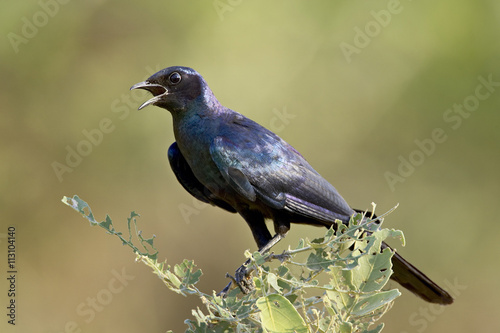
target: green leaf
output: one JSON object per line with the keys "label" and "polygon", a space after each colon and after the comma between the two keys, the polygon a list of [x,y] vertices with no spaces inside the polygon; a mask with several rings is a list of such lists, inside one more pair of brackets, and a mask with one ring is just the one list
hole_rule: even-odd
{"label": "green leaf", "polygon": [[328,230],[326,234],[325,235],[325,239],[330,239],[334,237],[335,237],[336,230],[335,229],[333,224]]}
{"label": "green leaf", "polygon": [[[179,287],[183,284],[182,283],[177,276],[173,273],[167,270],[166,272],[165,270],[165,274],[168,279],[168,283],[169,282],[175,286],[177,288],[181,288]],[[179,293],[181,292],[179,291],[178,291]]]}
{"label": "green leaf", "polygon": [[195,271],[194,270],[196,267],[193,261],[191,260],[186,260],[186,259],[180,264],[176,264],[174,267],[174,272],[178,277],[182,279],[182,283],[187,285],[192,284],[196,284],[199,280],[203,272],[199,269]]}
{"label": "green leaf", "polygon": [[151,246],[155,246],[153,245],[154,239],[155,238],[153,235],[153,237],[146,239],[143,240]]}
{"label": "green leaf", "polygon": [[[366,292],[376,291],[381,289],[388,281],[392,272],[391,266],[392,268],[391,259],[393,254],[388,248],[381,253],[377,251],[377,249],[372,248],[370,252],[360,258],[358,262],[359,266],[352,270],[352,283],[355,290]],[[371,252],[376,251],[378,252]]]}
{"label": "green leaf", "polygon": [[388,303],[392,301],[402,294],[396,289],[380,292],[367,296],[361,296],[354,308],[351,314],[359,317],[364,316],[382,307]]}
{"label": "green leaf", "polygon": [[263,265],[266,261],[267,256],[263,256],[260,252],[256,251],[253,253],[253,257],[254,259],[256,264],[260,266],[261,265]]}
{"label": "green leaf", "polygon": [[267,276],[267,278],[268,284],[278,292],[281,292],[281,288],[278,284],[278,280],[276,275],[273,273],[269,273]]}
{"label": "green leaf", "polygon": [[331,276],[330,283],[334,290],[327,291],[327,295],[335,307],[339,312],[346,311],[352,307],[356,300],[354,292],[353,293],[354,288],[352,285],[352,270],[346,270],[339,267],[333,267]]}
{"label": "green leaf", "polygon": [[307,326],[302,318],[289,300],[282,296],[276,294],[272,294],[267,296],[258,298],[256,304],[261,311],[260,315],[264,328],[269,332],[275,333],[282,332],[298,332],[296,333],[304,332],[304,333],[308,332]]}
{"label": "green leaf", "polygon": [[305,247],[305,243],[304,239],[300,239],[298,244],[296,248],[296,250],[299,249],[301,249]]}
{"label": "green leaf", "polygon": [[381,240],[385,240],[387,238],[399,238],[403,246],[405,246],[405,240],[403,232],[399,230],[391,229],[383,229],[378,231],[373,235],[379,236]]}
{"label": "green leaf", "polygon": [[309,257],[307,259],[307,268],[314,271],[323,270],[328,270],[330,265],[332,265],[332,261],[328,259],[327,253],[326,253],[324,248],[315,248],[315,252],[314,253],[310,253]]}
{"label": "green leaf", "polygon": [[281,265],[277,268],[278,274],[280,277],[284,277],[288,275],[290,274],[288,274],[289,272],[289,268],[283,265]]}
{"label": "green leaf", "polygon": [[351,333],[353,328],[351,323],[347,322],[342,322],[339,326],[339,332],[342,333]]}
{"label": "green leaf", "polygon": [[93,225],[98,224],[98,223],[95,219],[89,206],[86,202],[82,200],[76,195],[75,195],[71,198],[64,196],[62,200],[62,202],[69,206],[80,213]]}
{"label": "green leaf", "polygon": [[105,229],[109,231],[110,229],[111,224],[112,226],[112,221],[110,217],[108,216],[110,215],[106,215],[106,217],[105,221],[100,222],[99,225]]}

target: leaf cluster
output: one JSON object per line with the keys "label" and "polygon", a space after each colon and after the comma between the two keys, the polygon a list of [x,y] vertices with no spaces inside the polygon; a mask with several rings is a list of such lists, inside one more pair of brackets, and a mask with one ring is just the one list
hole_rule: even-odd
{"label": "leaf cluster", "polygon": [[[120,238],[122,244],[130,246],[137,255],[137,259],[150,267],[169,289],[184,296],[195,295],[201,299],[203,307],[192,310],[193,318],[185,321],[188,326],[186,332],[375,332],[382,331],[383,324],[374,325],[390,308],[395,298],[401,295],[397,289],[383,290],[392,273],[391,252],[388,248],[381,251],[381,244],[387,237],[400,238],[404,245],[404,237],[401,231],[381,229],[382,218],[373,219],[362,214],[355,215],[347,225],[339,224],[337,229],[330,228],[322,238],[312,240],[302,239],[294,249],[290,248],[279,255],[245,252],[253,271],[252,282],[255,287],[249,294],[244,294],[237,288],[233,288],[223,298],[214,291],[210,294],[200,291],[196,286],[203,274],[192,261],[186,260],[172,267],[165,262],[157,262],[157,251],[153,245],[153,237],[145,240],[137,229],[136,215],[133,211],[127,221],[129,235],[128,239],[115,229],[109,216],[102,222],[96,222],[88,204],[75,196],[71,198],[64,197],[63,202],[79,212],[94,225],[102,226],[107,232]],[[141,250],[133,242],[131,225],[133,225],[141,246]]]}

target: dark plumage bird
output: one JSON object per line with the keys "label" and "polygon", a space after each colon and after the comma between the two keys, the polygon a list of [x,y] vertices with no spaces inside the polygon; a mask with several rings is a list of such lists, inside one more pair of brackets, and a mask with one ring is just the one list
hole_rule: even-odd
{"label": "dark plumage bird", "polygon": [[[298,151],[274,133],[242,115],[220,104],[201,75],[188,67],[169,67],[154,74],[145,81],[135,85],[130,89],[145,89],[154,96],[139,107],[141,109],[148,105],[155,105],[171,111],[176,142],[169,147],[168,156],[172,169],[181,185],[197,199],[234,213],[239,213],[246,221],[260,250],[265,251],[284,237],[290,228],[290,223],[301,223],[329,227],[333,225],[336,219],[346,223],[355,212],[332,185],[316,172]],[[449,294],[399,255],[395,253],[393,257],[393,279],[426,301],[441,304],[450,304],[454,301]],[[265,219],[273,219],[276,236],[272,236],[265,224]]]}

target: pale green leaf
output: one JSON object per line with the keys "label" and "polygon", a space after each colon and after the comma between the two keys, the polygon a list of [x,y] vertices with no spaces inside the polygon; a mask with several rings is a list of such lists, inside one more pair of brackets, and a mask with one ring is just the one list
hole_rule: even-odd
{"label": "pale green leaf", "polygon": [[263,326],[268,332],[275,333],[295,332],[299,333],[301,332],[305,333],[308,332],[307,326],[302,318],[289,300],[282,296],[277,294],[272,294],[267,296],[258,298],[256,304],[261,312],[260,314]]}
{"label": "pale green leaf", "polygon": [[[370,252],[360,258],[359,259],[359,265],[353,270],[352,279],[353,287],[357,290],[365,292],[369,292],[379,290],[386,284],[392,272],[391,268],[392,266],[391,261],[392,253],[388,248],[381,253],[376,249],[372,248]],[[371,252],[376,251],[378,252]]]}
{"label": "pale green leaf", "polygon": [[379,292],[368,296],[362,296],[360,297],[351,314],[352,315],[360,317],[369,314],[379,308],[394,300],[394,299],[402,294],[396,289],[392,290]]}
{"label": "pale green leaf", "polygon": [[278,281],[277,276],[273,273],[269,273],[267,277],[267,280],[269,284],[275,291],[280,292],[282,288],[278,285]]}
{"label": "pale green leaf", "polygon": [[353,328],[351,323],[347,322],[342,322],[339,326],[339,332],[342,333],[351,333]]}

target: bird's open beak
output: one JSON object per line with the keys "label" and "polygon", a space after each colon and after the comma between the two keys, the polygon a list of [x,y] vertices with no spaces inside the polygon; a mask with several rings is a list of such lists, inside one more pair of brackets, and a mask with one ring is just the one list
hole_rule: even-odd
{"label": "bird's open beak", "polygon": [[154,97],[150,99],[142,104],[138,109],[139,110],[151,104],[153,104],[153,105],[157,102],[164,96],[168,94],[168,92],[166,88],[158,84],[151,83],[146,81],[135,84],[130,89],[130,90],[139,89],[143,89],[149,91],[153,96]]}

